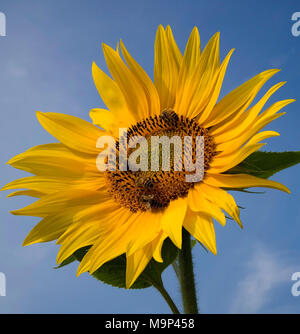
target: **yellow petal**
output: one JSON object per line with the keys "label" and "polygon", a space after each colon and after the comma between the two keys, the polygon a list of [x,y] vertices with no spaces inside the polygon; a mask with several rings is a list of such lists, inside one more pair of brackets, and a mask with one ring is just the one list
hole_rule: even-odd
{"label": "yellow petal", "polygon": [[16,196],[28,196],[38,198],[42,197],[44,194],[42,192],[31,190],[23,190],[19,191],[16,191],[7,195],[7,198],[10,198]]}
{"label": "yellow petal", "polygon": [[251,139],[248,143],[248,145],[251,145],[256,144],[261,141],[268,138],[281,135],[277,132],[273,131],[266,131],[258,133],[257,134],[253,136],[252,131],[250,131],[245,133],[239,137],[231,141],[223,143],[217,146],[216,150],[219,151],[224,152],[226,155],[235,151],[241,147],[243,145],[251,138]]}
{"label": "yellow petal", "polygon": [[70,178],[80,178],[88,171],[96,171],[96,162],[95,158],[90,160],[81,158],[73,153],[61,144],[48,144],[44,145],[40,145],[32,148],[16,156],[6,163],[14,167],[36,175],[57,177]]}
{"label": "yellow petal", "polygon": [[136,251],[155,239],[161,231],[161,224],[162,214],[160,213],[151,213],[147,214],[147,212],[144,216],[143,220],[143,224],[137,225],[135,231],[135,233],[128,245],[127,254],[128,255],[130,255],[136,252]]}
{"label": "yellow petal", "polygon": [[188,199],[188,204],[190,209],[195,212],[201,212],[213,217],[214,218],[222,225],[224,226],[226,223],[226,219],[224,214],[219,207],[207,200],[198,187],[189,190]]}
{"label": "yellow petal", "polygon": [[166,32],[165,31],[161,24],[158,28],[155,41],[155,48],[154,71],[154,81],[160,100],[160,108],[161,110],[174,107],[176,94],[176,90],[178,79],[178,73],[177,60],[173,56],[173,51],[170,47]]}
{"label": "yellow petal", "polygon": [[129,289],[143,271],[151,259],[153,253],[152,244],[150,243],[137,251],[134,253],[130,255],[127,254],[126,261],[126,288]]}
{"label": "yellow petal", "polygon": [[11,182],[4,186],[1,190],[21,189],[24,188],[40,192],[45,194],[61,190],[65,190],[66,188],[72,184],[70,181],[63,179],[58,179],[46,177],[38,176],[30,176],[32,177],[27,177],[15,180]]}
{"label": "yellow petal", "polygon": [[249,140],[247,144],[250,145],[256,144],[263,140],[273,137],[277,136],[281,136],[280,135],[278,132],[274,131],[262,131],[264,132],[260,132],[255,135]]}
{"label": "yellow petal", "polygon": [[215,187],[234,188],[262,187],[271,188],[277,189],[285,192],[290,193],[290,190],[285,186],[278,182],[257,177],[245,174],[224,174],[214,175],[206,174],[204,181],[205,183]]}
{"label": "yellow petal", "polygon": [[51,241],[56,239],[65,232],[67,228],[71,225],[73,221],[72,219],[72,215],[65,212],[61,213],[58,213],[55,215],[48,216],[43,219],[36,225],[34,227],[27,236],[23,242],[23,246],[27,246],[35,243],[46,242]]}
{"label": "yellow petal", "polygon": [[68,147],[77,151],[90,154],[99,154],[99,149],[96,148],[97,141],[99,137],[103,135],[100,129],[89,123],[79,118],[72,116],[63,114],[55,113],[45,113],[37,112],[37,117],[42,126],[51,134],[62,143]]}
{"label": "yellow petal", "polygon": [[167,237],[167,234],[163,232],[161,232],[159,236],[156,239],[154,243],[153,241],[153,258],[158,262],[163,262],[162,254],[161,253],[163,245],[164,242]]}
{"label": "yellow petal", "polygon": [[134,123],[130,118],[126,112],[124,112],[122,117],[121,117],[117,114],[105,109],[95,108],[90,111],[90,116],[93,122],[93,124],[97,125],[104,129],[109,133],[116,138],[119,138],[119,128],[128,128]]}
{"label": "yellow petal", "polygon": [[57,239],[57,244],[61,244],[61,247],[57,256],[57,263],[61,263],[78,249],[85,246],[96,244],[102,238],[104,237],[111,228],[117,228],[117,223],[129,217],[130,211],[124,208],[115,209],[114,205],[106,205],[103,202],[102,206],[102,211],[99,210],[99,215],[90,216],[79,212],[82,218],[79,222],[75,214],[73,217],[73,224]]}
{"label": "yellow petal", "polygon": [[195,187],[199,187],[199,192],[203,193],[204,196],[210,201],[225,211],[242,227],[242,224],[240,220],[239,213],[239,209],[235,202],[234,198],[228,193],[226,191],[219,188],[208,185],[204,183],[199,184]]}
{"label": "yellow petal", "polygon": [[220,65],[219,62],[219,33],[216,33],[209,41],[206,46],[195,69],[194,73],[190,80],[188,87],[186,91],[185,97],[182,101],[182,107],[186,109],[186,114],[188,117],[192,117],[196,116],[202,112],[206,107],[211,100],[211,95],[215,88]]}
{"label": "yellow petal", "polygon": [[190,90],[191,77],[194,72],[199,61],[201,52],[200,43],[200,38],[199,33],[197,27],[194,28],[189,38],[184,54],[180,69],[178,80],[177,94],[176,101],[175,110],[180,114],[185,114],[187,106],[183,105],[187,99],[185,95],[188,94],[189,88]]}
{"label": "yellow petal", "polygon": [[78,268],[78,275],[88,270],[92,273],[102,266],[105,262],[109,261],[118,256],[126,252],[129,243],[132,238],[135,234],[135,230],[138,225],[143,223],[144,213],[133,213],[128,210],[127,209],[127,213],[115,220],[111,223],[115,225],[114,228],[108,228],[104,229],[97,241],[91,248],[85,256],[83,260],[80,264]]}
{"label": "yellow petal", "polygon": [[[112,218],[110,216],[112,214],[114,218],[117,214],[121,217],[127,213],[127,209],[121,207],[119,203],[114,200],[114,197],[104,201],[99,201],[97,204],[93,205],[86,206],[80,210],[76,212],[73,217],[73,222],[76,223],[78,222],[83,223],[87,221],[94,220],[101,221],[102,226],[104,229],[108,225],[113,228],[113,224],[108,221]],[[58,242],[64,241],[61,238]]]}
{"label": "yellow petal", "polygon": [[243,126],[243,125],[230,128],[223,132],[222,133],[213,135],[216,144],[222,143],[224,142],[228,142],[239,137],[240,138],[244,136],[249,138],[262,129],[262,128],[273,120],[283,115],[283,113],[275,115],[278,111],[287,105],[295,101],[292,99],[287,100],[279,101],[273,104],[263,112],[257,117],[258,111],[255,111],[253,119],[251,119],[245,115],[246,120],[247,119],[248,123],[247,127]]}
{"label": "yellow petal", "polygon": [[179,248],[181,248],[182,242],[182,224],[186,213],[187,207],[187,202],[185,198],[179,198],[179,199],[171,201],[169,205],[165,210],[163,214],[161,223],[163,231],[167,233],[167,234],[175,245]]}
{"label": "yellow petal", "polygon": [[159,114],[160,110],[160,103],[158,94],[156,89],[152,81],[147,74],[143,69],[134,59],[129,53],[125,47],[125,46],[121,40],[121,49],[125,60],[142,87],[145,93],[147,99],[148,105],[149,115],[155,115]]}
{"label": "yellow petal", "polygon": [[123,116],[127,115],[128,121],[134,120],[129,110],[124,96],[121,90],[115,81],[113,80],[107,75],[93,62],[92,69],[92,73],[95,85],[103,101],[109,110],[113,113],[114,117],[121,117],[126,118]]}
{"label": "yellow petal", "polygon": [[216,124],[221,122],[225,119],[229,117],[233,114],[237,112],[241,109],[246,110],[255,97],[258,92],[267,80],[269,80],[273,75],[280,70],[273,69],[261,73],[246,82],[225,96],[213,109],[209,117],[205,123],[205,127],[210,127]]}
{"label": "yellow petal", "polygon": [[68,238],[65,239],[61,246],[57,255],[57,263],[61,263],[79,249],[83,247],[91,245],[96,242],[98,237],[102,230],[99,231],[99,223],[94,221],[92,221],[83,223],[72,224],[67,230],[64,234],[68,233]]}
{"label": "yellow petal", "polygon": [[211,89],[211,94],[208,100],[208,102],[206,106],[205,104],[201,110],[201,103],[200,105],[198,104],[195,108],[190,111],[189,117],[194,117],[198,115],[199,114],[198,124],[203,124],[209,116],[219,97],[220,92],[227,68],[230,59],[232,54],[235,50],[233,48],[227,55],[224,60],[220,67],[220,68],[216,76],[216,80],[214,84]]}
{"label": "yellow petal", "polygon": [[279,101],[273,104],[262,113],[260,114],[258,118],[259,120],[268,118],[269,117],[273,116],[280,110],[284,107],[291,103],[295,102],[297,100],[293,99],[289,99],[285,100]]}
{"label": "yellow petal", "polygon": [[52,193],[43,197],[37,201],[29,205],[24,208],[17,210],[11,211],[12,214],[17,215],[33,216],[40,217],[44,217],[48,215],[55,214],[59,213],[60,211],[72,208],[76,209],[86,206],[96,204],[110,199],[109,194],[104,192],[73,189],[74,190],[69,190]]}
{"label": "yellow petal", "polygon": [[263,146],[266,144],[259,144],[249,145],[247,144],[240,149],[236,151],[231,154],[225,155],[226,152],[221,153],[214,157],[214,159],[210,165],[209,172],[210,173],[214,174],[218,173],[218,174],[226,171],[232,168],[237,165],[244,160],[250,155],[258,150]]}
{"label": "yellow petal", "polygon": [[182,62],[183,57],[179,48],[175,40],[171,29],[169,25],[168,25],[165,30],[166,32],[166,36],[169,43],[170,49],[170,53],[176,65],[176,66],[178,73]]}
{"label": "yellow petal", "polygon": [[232,133],[233,131],[237,135],[242,133],[249,128],[249,124],[253,122],[271,96],[281,87],[287,82],[280,82],[269,89],[265,95],[252,107],[245,112],[243,112],[243,108],[241,108],[240,112],[235,114],[229,119],[213,127],[210,131],[211,134],[215,136],[218,135],[223,134],[226,136],[222,139],[229,140],[233,138]]}
{"label": "yellow petal", "polygon": [[149,114],[148,105],[144,90],[143,89],[139,82],[129,68],[125,64],[117,52],[107,45],[103,44],[103,50],[106,62],[110,72],[122,92],[127,103],[128,109],[132,112],[137,121],[141,120]]}
{"label": "yellow petal", "polygon": [[216,241],[215,236],[215,232],[213,222],[211,217],[205,214],[200,213],[196,214],[194,213],[189,213],[183,224],[184,228],[201,243],[209,250],[215,255],[217,255]]}
{"label": "yellow petal", "polygon": [[[207,44],[202,54],[197,57],[197,64],[193,63],[189,72],[191,74],[186,76],[185,80],[179,79],[178,95],[175,110],[179,113],[183,114],[189,117],[193,117],[203,110],[210,100],[209,97],[214,88],[218,70],[219,70],[219,33],[216,33]],[[184,60],[180,71],[183,72]],[[200,41],[199,43],[199,53],[200,51]]]}

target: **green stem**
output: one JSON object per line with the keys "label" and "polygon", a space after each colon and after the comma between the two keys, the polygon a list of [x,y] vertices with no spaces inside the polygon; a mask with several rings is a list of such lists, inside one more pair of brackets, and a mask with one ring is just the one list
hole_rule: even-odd
{"label": "green stem", "polygon": [[152,281],[153,286],[158,290],[169,306],[173,313],[174,314],[180,314],[180,313],[177,307],[168,293],[164,287],[164,286],[161,280],[159,283],[157,283]]}
{"label": "green stem", "polygon": [[179,253],[178,259],[179,267],[179,278],[180,284],[183,303],[184,313],[187,314],[198,314],[197,298],[196,293],[194,275],[193,269],[192,252],[191,241],[189,233],[183,229],[182,249]]}

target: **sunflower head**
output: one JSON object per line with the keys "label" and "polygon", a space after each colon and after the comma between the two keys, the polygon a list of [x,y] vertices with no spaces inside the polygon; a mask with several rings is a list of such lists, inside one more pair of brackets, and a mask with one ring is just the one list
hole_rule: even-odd
{"label": "sunflower head", "polygon": [[[179,248],[181,248],[183,228],[215,255],[217,251],[214,226],[215,221],[225,226],[226,213],[241,226],[239,207],[227,190],[254,187],[268,187],[290,192],[285,186],[279,183],[245,174],[231,173],[232,169],[264,145],[261,141],[280,134],[273,131],[260,131],[269,123],[284,114],[277,111],[295,100],[285,100],[277,102],[263,110],[268,99],[285,83],[281,82],[272,87],[257,101],[253,103],[255,97],[262,87],[278,70],[272,69],[258,74],[219,100],[221,87],[233,49],[220,63],[219,50],[219,33],[215,34],[201,51],[198,28],[193,29],[183,54],[178,48],[170,27],[159,26],[155,39],[154,83],[121,42],[117,50],[103,44],[103,52],[111,76],[107,75],[94,62],[92,66],[93,79],[107,109],[95,108],[90,113],[93,124],[72,116],[54,113],[38,113],[37,117],[43,127],[57,139],[59,143],[37,146],[11,159],[8,164],[34,174],[10,183],[2,189],[27,189],[13,193],[13,195],[26,195],[38,198],[36,202],[22,209],[13,211],[12,214],[36,216],[42,218],[25,239],[24,245],[55,240],[61,245],[57,259],[59,264],[83,246],[91,246],[78,267],[78,274],[88,271],[92,274],[105,263],[126,253],[126,286],[131,286],[152,258],[161,263],[161,248],[167,237]],[[182,146],[185,136],[190,138],[190,150],[180,150],[170,149],[171,168],[166,170],[162,162],[164,155],[161,149],[157,150],[157,165],[153,167],[151,158],[154,137],[171,139],[179,138]],[[99,171],[96,160],[103,150],[96,143],[104,136],[110,136],[114,140],[116,151],[116,170]],[[120,158],[122,149],[126,148],[128,154],[137,154],[136,148],[128,143],[136,137],[144,137],[145,149],[140,144],[138,160],[143,155],[147,160],[147,170],[130,170],[127,163],[121,168]],[[188,156],[193,164],[197,163],[197,153],[200,149],[203,159],[203,176],[196,182],[188,182],[186,178],[192,174],[185,164],[182,169],[176,167]],[[196,146],[199,137],[203,138],[202,146]],[[120,134],[120,129],[127,129],[126,136]]]}
{"label": "sunflower head", "polygon": [[[196,120],[187,118],[182,115],[178,116],[172,109],[166,109],[159,115],[154,117],[150,116],[132,126],[126,134],[126,141],[123,134],[117,144],[120,153],[120,145],[124,149],[128,149],[128,141],[136,136],[144,138],[147,145],[144,151],[147,166],[145,170],[130,170],[126,164],[125,171],[120,170],[120,164],[118,163],[117,171],[106,171],[107,183],[109,190],[114,198],[123,206],[129,208],[132,212],[143,211],[149,211],[153,212],[165,209],[169,206],[170,201],[186,197],[190,188],[194,187],[194,183],[190,182],[186,179],[187,174],[191,174],[182,164],[182,160],[190,158],[192,164],[196,163],[196,155],[197,137],[203,137],[204,141],[204,147],[199,148],[205,152],[203,162],[205,171],[209,168],[209,163],[215,154],[213,141],[207,129],[201,128]],[[164,165],[165,153],[162,149],[162,145],[158,145],[158,150],[153,150],[153,138],[167,138],[167,145],[172,144],[168,152],[168,160],[169,164]],[[190,150],[186,150],[183,144],[185,138],[191,138]],[[129,149],[128,154],[136,152],[136,149]],[[174,145],[179,144],[179,149]],[[119,163],[120,157],[118,153],[118,161]],[[137,159],[142,159],[139,155]]]}

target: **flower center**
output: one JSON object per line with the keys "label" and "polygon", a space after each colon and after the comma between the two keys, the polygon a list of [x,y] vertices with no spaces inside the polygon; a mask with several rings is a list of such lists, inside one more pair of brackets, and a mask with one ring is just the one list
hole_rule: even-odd
{"label": "flower center", "polygon": [[[185,197],[188,193],[189,189],[193,187],[195,182],[187,182],[187,176],[196,173],[190,171],[183,162],[189,157],[191,162],[195,165],[197,157],[197,149],[199,149],[197,142],[197,138],[205,138],[201,147],[202,153],[202,166],[203,172],[209,168],[209,164],[215,154],[215,144],[207,129],[200,127],[195,119],[190,119],[183,116],[178,116],[173,110],[169,109],[162,112],[159,116],[149,117],[140,122],[128,129],[126,145],[134,138],[138,136],[145,138],[147,148],[145,154],[148,169],[132,171],[127,163],[127,170],[122,171],[118,167],[120,162],[117,162],[117,171],[105,171],[109,191],[117,202],[134,212],[140,211],[157,210],[161,210],[167,207],[171,201],[181,197]],[[163,161],[166,155],[163,149],[163,145],[158,145],[159,149],[154,152],[157,156],[156,167],[153,169],[153,137],[154,138],[170,138],[168,155],[169,159],[169,167],[167,171],[163,164]],[[180,139],[180,150],[176,149],[175,142],[172,138]],[[117,156],[119,157],[122,138],[117,144]],[[185,137],[189,137],[190,146],[185,146]],[[128,147],[128,155],[136,150]]]}

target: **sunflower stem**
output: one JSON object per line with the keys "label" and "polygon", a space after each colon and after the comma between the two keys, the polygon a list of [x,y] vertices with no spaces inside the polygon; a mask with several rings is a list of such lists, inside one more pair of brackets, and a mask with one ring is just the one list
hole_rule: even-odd
{"label": "sunflower stem", "polygon": [[190,236],[187,231],[183,230],[182,248],[178,255],[179,273],[179,279],[183,304],[184,314],[198,314],[197,296],[196,293],[194,276],[192,254],[192,249]]}
{"label": "sunflower stem", "polygon": [[153,282],[152,283],[154,287],[158,290],[169,306],[173,313],[174,314],[180,314],[180,313],[177,307],[173,301],[169,294],[166,290],[163,284],[162,279],[159,283]]}

